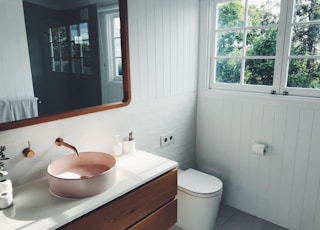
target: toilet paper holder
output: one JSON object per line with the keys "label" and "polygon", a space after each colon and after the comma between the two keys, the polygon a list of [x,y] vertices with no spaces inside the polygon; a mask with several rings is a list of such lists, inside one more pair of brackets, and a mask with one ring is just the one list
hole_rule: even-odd
{"label": "toilet paper holder", "polygon": [[267,153],[268,149],[268,145],[264,143],[262,143],[256,142],[252,144],[251,149],[252,153],[259,155],[265,155]]}

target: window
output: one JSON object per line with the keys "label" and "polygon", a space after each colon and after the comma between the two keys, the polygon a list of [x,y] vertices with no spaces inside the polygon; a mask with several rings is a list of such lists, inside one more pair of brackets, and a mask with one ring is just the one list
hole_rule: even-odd
{"label": "window", "polygon": [[320,96],[320,0],[240,0],[216,0],[212,2],[212,12],[211,61],[211,67],[210,88],[226,89],[257,92],[273,92],[296,95],[313,96]]}
{"label": "window", "polygon": [[113,40],[114,54],[115,72],[116,73],[115,76],[118,77],[122,77],[122,59],[121,46],[121,42],[120,23],[120,18],[118,14],[113,17]]}
{"label": "window", "polygon": [[91,73],[91,63],[89,35],[88,27],[88,23],[86,22],[84,23],[77,24],[71,25],[69,26],[70,32],[71,58],[72,68],[72,73],[76,73],[89,74]]}
{"label": "window", "polygon": [[67,39],[67,30],[65,26],[51,28],[49,28],[49,39],[51,58],[51,67],[53,72],[69,72],[69,47]]}
{"label": "window", "polygon": [[49,29],[49,38],[51,58],[51,64],[53,72],[67,72],[85,74],[91,74],[91,63],[90,44],[89,39],[88,22],[83,23],[75,24],[67,26],[54,27]]}
{"label": "window", "polygon": [[109,77],[109,82],[122,82],[122,60],[121,41],[120,20],[119,11],[117,7],[101,7],[98,12],[99,12],[99,25],[100,39],[98,40],[104,41],[100,43],[101,51],[101,61],[102,61],[101,65],[103,68],[100,72],[105,72]]}

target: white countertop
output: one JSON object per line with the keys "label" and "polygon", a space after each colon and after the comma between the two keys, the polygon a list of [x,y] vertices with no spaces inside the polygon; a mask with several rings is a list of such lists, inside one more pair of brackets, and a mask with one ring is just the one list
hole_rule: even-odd
{"label": "white countertop", "polygon": [[0,211],[0,229],[10,230],[11,229],[30,229],[34,230],[53,229],[60,227],[77,218],[109,202],[159,176],[164,173],[178,166],[178,163],[143,151],[137,151],[137,153],[125,155],[117,159],[117,176],[115,184],[109,189],[103,193],[92,197],[81,199],[70,199],[58,198],[50,193],[47,178],[43,178],[18,187],[14,189],[14,203],[12,207]]}

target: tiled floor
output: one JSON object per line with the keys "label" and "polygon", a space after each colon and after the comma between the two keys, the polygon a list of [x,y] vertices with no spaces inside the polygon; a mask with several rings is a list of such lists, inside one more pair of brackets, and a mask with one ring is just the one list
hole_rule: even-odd
{"label": "tiled floor", "polygon": [[[221,205],[218,216],[215,229],[213,230],[286,230],[286,229],[269,222],[251,215],[231,207],[225,205]],[[176,226],[173,227],[168,230],[184,230]],[[201,230],[201,227],[199,227],[199,230]]]}

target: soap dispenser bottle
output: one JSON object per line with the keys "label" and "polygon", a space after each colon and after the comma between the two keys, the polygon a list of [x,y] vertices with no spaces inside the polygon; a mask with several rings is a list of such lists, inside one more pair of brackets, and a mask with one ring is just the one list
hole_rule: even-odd
{"label": "soap dispenser bottle", "polygon": [[120,136],[118,135],[117,134],[114,138],[113,144],[112,147],[112,151],[115,156],[119,156],[122,155],[122,144],[120,140]]}

